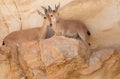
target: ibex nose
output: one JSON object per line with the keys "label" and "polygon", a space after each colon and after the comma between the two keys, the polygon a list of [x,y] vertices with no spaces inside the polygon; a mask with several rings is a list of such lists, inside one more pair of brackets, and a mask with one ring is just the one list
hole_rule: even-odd
{"label": "ibex nose", "polygon": [[52,24],[49,25],[52,26]]}

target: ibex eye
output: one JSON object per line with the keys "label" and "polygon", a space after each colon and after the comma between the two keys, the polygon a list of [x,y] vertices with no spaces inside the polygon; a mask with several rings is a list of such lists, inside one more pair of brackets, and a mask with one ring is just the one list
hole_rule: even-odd
{"label": "ibex eye", "polygon": [[53,15],[50,16],[53,17]]}
{"label": "ibex eye", "polygon": [[46,17],[43,18],[46,19]]}
{"label": "ibex eye", "polygon": [[55,10],[52,11],[55,12]]}

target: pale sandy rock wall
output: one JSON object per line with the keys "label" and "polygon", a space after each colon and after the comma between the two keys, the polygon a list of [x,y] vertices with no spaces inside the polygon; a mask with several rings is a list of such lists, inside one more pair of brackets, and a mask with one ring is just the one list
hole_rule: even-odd
{"label": "pale sandy rock wall", "polygon": [[11,79],[11,73],[12,73],[10,68],[11,68],[10,64],[9,60],[10,61],[9,57],[10,59],[10,49],[6,47],[2,46],[1,48],[0,46],[0,71],[1,69],[0,75],[0,79]]}

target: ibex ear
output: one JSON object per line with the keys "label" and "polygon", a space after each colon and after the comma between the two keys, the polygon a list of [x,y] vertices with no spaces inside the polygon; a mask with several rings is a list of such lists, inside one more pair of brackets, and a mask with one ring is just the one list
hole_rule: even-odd
{"label": "ibex ear", "polygon": [[44,9],[44,13],[47,14],[48,12],[48,10],[44,7],[42,6],[40,7]]}
{"label": "ibex ear", "polygon": [[60,1],[59,4],[56,6],[55,4],[55,11],[57,12],[60,6]]}
{"label": "ibex ear", "polygon": [[50,6],[48,4],[48,11],[51,12],[52,12],[52,10]]}
{"label": "ibex ear", "polygon": [[38,14],[44,16],[44,14],[38,10],[37,9]]}

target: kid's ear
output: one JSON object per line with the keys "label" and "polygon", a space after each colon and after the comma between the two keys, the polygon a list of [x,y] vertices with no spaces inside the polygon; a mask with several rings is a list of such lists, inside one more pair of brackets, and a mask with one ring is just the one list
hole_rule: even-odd
{"label": "kid's ear", "polygon": [[44,16],[44,14],[38,10],[37,9],[38,14]]}
{"label": "kid's ear", "polygon": [[48,11],[45,7],[41,6],[42,9],[44,9],[44,13],[47,14],[48,12]]}
{"label": "kid's ear", "polygon": [[60,1],[59,4],[56,6],[55,4],[55,11],[57,12],[60,7]]}

